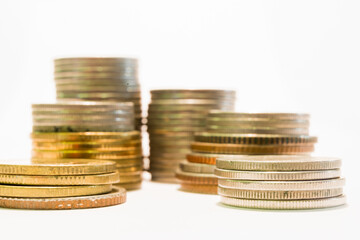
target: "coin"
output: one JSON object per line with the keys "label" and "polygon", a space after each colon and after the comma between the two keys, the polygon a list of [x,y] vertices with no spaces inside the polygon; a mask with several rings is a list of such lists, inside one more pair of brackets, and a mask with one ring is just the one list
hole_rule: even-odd
{"label": "coin", "polygon": [[102,174],[114,172],[116,168],[114,163],[109,161],[102,161],[79,159],[72,159],[67,161],[63,161],[59,160],[56,164],[26,164],[22,163],[16,164],[15,162],[11,163],[10,161],[7,163],[4,162],[0,163],[0,174],[13,175],[48,175],[52,176],[73,175],[81,175]]}
{"label": "coin", "polygon": [[204,132],[200,133],[195,133],[195,141],[200,142],[214,143],[231,144],[255,144],[259,145],[278,144],[296,144],[313,143],[317,143],[317,138],[312,136],[298,136],[284,135],[250,134],[243,134],[215,133],[211,133]]}
{"label": "coin", "polygon": [[249,199],[272,200],[288,200],[311,199],[316,199],[334,197],[339,196],[343,194],[343,188],[337,188],[317,190],[307,190],[285,191],[276,191],[254,190],[250,190],[234,189],[218,187],[218,194],[222,196],[238,198],[245,199]]}
{"label": "coin", "polygon": [[58,151],[65,150],[83,150],[83,149],[99,151],[118,151],[137,150],[141,149],[141,143],[139,143],[128,146],[122,144],[106,143],[72,143],[68,142],[60,143],[62,142],[52,143],[43,143],[45,142],[38,143],[34,142],[33,145],[33,149],[36,150],[56,150],[54,151],[60,150]]}
{"label": "coin", "polygon": [[14,175],[0,174],[0,183],[4,184],[23,185],[38,185],[47,186],[70,185],[92,185],[111,184],[119,182],[119,175],[118,171],[113,173],[109,173],[96,175],[67,175],[55,176],[51,175],[47,176],[41,175]]}
{"label": "coin", "polygon": [[217,194],[217,185],[213,185],[197,184],[181,183],[179,190],[187,192],[197,193],[208,194]]}
{"label": "coin", "polygon": [[221,179],[221,177],[218,181],[218,186],[226,188],[232,188],[246,190],[279,190],[283,191],[287,190],[291,191],[298,190],[317,190],[337,188],[343,187],[345,183],[345,179],[341,178],[321,180],[296,181],[264,181],[242,180],[237,180]]}
{"label": "coin", "polygon": [[186,162],[181,162],[179,165],[180,169],[184,172],[201,173],[213,174],[215,169],[215,167],[214,165],[202,164]]}
{"label": "coin", "polygon": [[142,176],[141,172],[136,172],[138,173],[121,173],[120,176],[120,181],[118,182],[119,184],[126,183],[141,182],[142,180]]}
{"label": "coin", "polygon": [[262,127],[264,128],[258,127],[245,127],[229,126],[207,125],[207,131],[209,132],[222,133],[228,133],[249,134],[273,134],[294,135],[308,135],[310,131],[306,128],[276,128]]}
{"label": "coin", "polygon": [[306,209],[323,208],[339,206],[345,204],[346,200],[345,196],[341,195],[337,197],[326,198],[322,199],[300,200],[257,200],[241,199],[221,196],[221,203],[232,206],[249,208],[272,209]]}
{"label": "coin", "polygon": [[120,158],[118,157],[122,157],[130,155],[140,155],[143,153],[142,152],[139,148],[138,150],[118,151],[106,151],[84,150],[75,150],[53,151],[33,150],[32,153],[32,157],[35,158],[62,159],[65,158],[86,158],[90,159],[107,160],[115,160]]}
{"label": "coin", "polygon": [[142,182],[140,181],[138,182],[134,182],[124,183],[118,184],[114,184],[114,186],[125,188],[127,191],[140,189],[142,185]]}
{"label": "coin", "polygon": [[214,110],[210,111],[208,116],[211,118],[212,117],[216,117],[221,116],[219,117],[234,118],[258,118],[269,119],[273,120],[280,119],[298,119],[296,120],[303,119],[308,120],[310,117],[310,115],[305,113],[251,113],[231,112],[226,112],[217,110]]}
{"label": "coin", "polygon": [[223,156],[223,157],[225,156],[226,158],[226,155],[220,154],[215,154],[197,153],[191,153],[186,156],[186,159],[190,162],[196,163],[205,164],[215,165],[216,163],[216,159]]}
{"label": "coin", "polygon": [[185,99],[192,98],[207,99],[224,97],[235,98],[236,92],[231,90],[205,90],[201,89],[197,90],[196,89],[192,90],[182,89],[166,89],[162,90],[152,90],[151,93],[151,97],[155,99]]}
{"label": "coin", "polygon": [[195,184],[211,184],[216,185],[218,181],[215,175],[214,174],[196,173],[185,172],[180,170],[176,172],[176,178],[183,182]]}
{"label": "coin", "polygon": [[217,167],[223,169],[236,170],[259,171],[305,171],[326,170],[337,169],[341,167],[341,159],[337,158],[318,157],[302,156],[275,156],[277,155],[269,156],[247,156],[231,155],[233,156],[219,157],[216,161]]}
{"label": "coin", "polygon": [[258,154],[264,155],[269,154],[267,155],[278,154],[289,154],[287,155],[296,154],[309,154],[314,151],[314,144],[284,144],[286,145],[280,144],[265,145],[245,144],[219,144],[215,143],[195,142],[191,143],[191,148],[193,152],[207,153],[224,154],[238,154],[245,155]]}
{"label": "coin", "polygon": [[44,140],[50,139],[58,141],[95,141],[99,140],[106,141],[112,141],[114,140],[127,142],[129,140],[140,139],[140,132],[138,131],[130,131],[126,132],[87,132],[69,133],[71,132],[63,133],[32,133],[31,136],[34,142],[34,140],[35,140],[46,139]]}
{"label": "coin", "polygon": [[6,208],[29,209],[55,210],[76,209],[92,208],[109,206],[116,205],[126,202],[126,190],[122,188],[113,187],[112,191],[109,193],[98,195],[76,197],[58,198],[16,198],[0,197],[0,207]]}
{"label": "coin", "polygon": [[31,186],[9,185],[0,185],[0,196],[13,197],[32,197],[36,198],[47,197],[66,197],[79,196],[101,194],[111,192],[112,187],[110,183],[105,185],[101,185],[79,186]]}
{"label": "coin", "polygon": [[232,179],[249,180],[258,180],[281,181],[285,181],[308,180],[315,180],[328,179],[339,178],[341,173],[340,174],[340,169],[329,170],[313,171],[301,171],[279,172],[275,172],[243,171],[239,171],[219,169],[215,169],[215,174],[220,178]]}

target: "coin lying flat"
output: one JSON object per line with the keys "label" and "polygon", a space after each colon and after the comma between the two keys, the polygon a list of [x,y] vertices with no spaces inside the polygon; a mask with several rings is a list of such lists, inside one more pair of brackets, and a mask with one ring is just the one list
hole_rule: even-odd
{"label": "coin lying flat", "polygon": [[216,185],[218,181],[218,180],[214,174],[204,174],[187,172],[181,171],[177,171],[176,174],[176,178],[177,178],[181,181],[187,183],[195,184],[199,184]]}
{"label": "coin lying flat", "polygon": [[280,156],[276,155],[270,156],[242,156],[230,155],[232,156],[220,157],[216,160],[216,164],[218,168],[225,169],[255,171],[301,171],[324,170],[337,169],[341,167],[341,159],[337,158],[320,157],[300,156]]}
{"label": "coin lying flat", "polygon": [[193,163],[185,162],[181,162],[179,165],[180,169],[185,172],[201,173],[205,173],[212,174],[214,173],[215,167],[214,165],[202,164]]}
{"label": "coin lying flat", "polygon": [[225,188],[230,188],[246,190],[279,190],[283,191],[287,190],[291,191],[298,190],[319,190],[326,189],[339,188],[343,187],[345,183],[345,179],[341,178],[322,180],[295,181],[269,181],[237,180],[221,179],[221,177],[218,181],[218,186]]}
{"label": "coin lying flat", "polygon": [[32,133],[31,136],[34,142],[34,140],[35,140],[39,141],[43,139],[44,140],[69,141],[97,141],[95,140],[110,141],[114,140],[123,141],[127,142],[125,141],[136,139],[140,139],[140,132],[138,131],[130,131],[126,132],[83,132],[73,133],[69,132],[57,133]]}
{"label": "coin lying flat", "polygon": [[29,197],[33,198],[50,197],[66,197],[79,196],[101,194],[111,192],[112,188],[112,184],[107,184],[105,185],[101,185],[79,186],[31,186],[9,185],[0,185],[0,196],[13,197],[20,197],[24,198]]}
{"label": "coin lying flat", "polygon": [[247,118],[258,119],[258,118],[275,120],[280,119],[303,119],[308,120],[310,117],[310,115],[305,113],[251,113],[231,112],[226,112],[217,110],[213,110],[209,112],[209,118],[216,117],[221,116],[219,117],[234,118]]}
{"label": "coin lying flat", "polygon": [[216,163],[216,159],[220,157],[225,157],[228,155],[219,154],[215,154],[197,153],[191,153],[186,156],[187,160],[190,162],[196,163],[205,164],[215,165]]}
{"label": "coin lying flat", "polygon": [[52,186],[63,185],[67,186],[72,185],[94,185],[111,184],[116,183],[120,181],[119,174],[120,173],[114,172],[110,173],[95,175],[72,175],[54,176],[48,175],[50,176],[38,175],[10,175],[0,174],[0,183],[3,184],[26,185],[33,185]]}
{"label": "coin lying flat", "polygon": [[115,163],[108,161],[102,161],[79,159],[72,159],[67,161],[63,161],[59,160],[58,162],[50,164],[26,164],[22,163],[16,164],[9,161],[0,163],[0,174],[13,175],[49,175],[53,176],[70,175],[82,175],[101,174],[115,172],[116,168]]}
{"label": "coin lying flat", "polygon": [[191,184],[182,182],[180,186],[179,190],[187,192],[197,193],[208,194],[217,194],[217,185],[198,184]]}
{"label": "coin lying flat", "polygon": [[195,133],[195,141],[200,142],[212,143],[231,144],[246,144],[267,145],[280,144],[284,145],[313,143],[317,143],[317,138],[312,136],[301,136],[283,135],[261,134],[242,134],[220,133],[213,133],[204,132],[200,133]]}
{"label": "coin lying flat", "polygon": [[138,181],[140,182],[131,182],[123,183],[115,184],[113,185],[119,187],[124,188],[128,191],[140,189],[142,185],[142,181]]}
{"label": "coin lying flat", "polygon": [[286,191],[282,191],[250,190],[234,189],[219,187],[218,190],[218,194],[222,196],[237,198],[246,199],[274,200],[289,200],[312,199],[316,199],[334,197],[339,196],[343,194],[343,188],[337,188],[317,190],[306,190]]}
{"label": "coin lying flat", "polygon": [[342,205],[346,203],[346,199],[344,195],[340,195],[340,196],[322,199],[302,200],[257,200],[241,199],[221,196],[221,203],[232,206],[249,208],[272,209],[305,209],[324,208],[333,207]]}
{"label": "coin lying flat", "polygon": [[80,209],[88,208],[92,208],[103,207],[121,204],[126,201],[126,190],[122,188],[113,187],[112,191],[108,193],[99,195],[85,196],[78,197],[58,198],[18,198],[0,197],[0,207],[7,208],[27,209],[50,210]]}
{"label": "coin lying flat", "polygon": [[328,179],[339,178],[341,174],[340,169],[329,170],[313,171],[298,171],[282,172],[246,171],[239,171],[219,169],[215,169],[215,174],[220,178],[232,179],[249,180],[258,180],[281,181],[285,181],[308,180],[315,180]]}
{"label": "coin lying flat", "polygon": [[267,155],[285,154],[289,155],[294,154],[294,155],[303,154],[309,154],[314,151],[314,144],[285,144],[287,145],[279,144],[266,145],[246,144],[222,144],[214,143],[196,142],[191,143],[191,150],[194,152],[204,153],[223,154],[233,154],[250,155],[254,154],[260,155],[264,155],[269,154]]}

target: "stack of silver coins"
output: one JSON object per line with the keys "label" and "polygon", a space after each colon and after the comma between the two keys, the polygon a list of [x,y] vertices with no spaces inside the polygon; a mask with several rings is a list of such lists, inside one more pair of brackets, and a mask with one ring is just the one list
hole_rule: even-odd
{"label": "stack of silver coins", "polygon": [[[217,179],[213,171],[211,172],[211,166],[215,166],[217,158],[231,154],[242,155],[295,154],[310,154],[314,149],[314,145],[317,141],[317,137],[308,136],[309,130],[309,114],[285,113],[244,113],[215,111],[211,111],[208,115],[207,119],[206,132],[200,132],[195,134],[195,140],[191,145],[192,153],[187,155],[187,162],[183,163],[189,167],[197,164],[197,169],[207,169],[207,172],[201,171],[186,172],[182,168],[177,175],[180,180],[182,190],[200,193],[216,194],[217,190]],[[192,185],[186,180],[192,177]]]}
{"label": "stack of silver coins", "polygon": [[141,95],[140,86],[138,78],[138,63],[137,59],[129,58],[61,58],[55,60],[55,77],[57,96],[58,101],[72,101],[76,100],[93,101],[128,102],[132,102],[134,105],[136,130],[140,130],[142,124]]}
{"label": "stack of silver coins", "polygon": [[331,207],[345,204],[346,199],[343,193],[344,179],[340,177],[340,172],[341,160],[338,158],[330,158],[303,156],[281,156],[277,155],[271,156],[235,156],[219,157],[216,162],[216,168],[215,173],[219,178],[218,186],[219,184],[218,192],[221,197],[221,202],[224,204],[239,207],[271,209],[302,209]]}
{"label": "stack of silver coins", "polygon": [[124,102],[120,103],[82,102],[67,102],[69,103],[46,104],[36,104],[32,105],[33,111],[33,132],[31,136],[33,142],[32,163],[57,163],[67,161],[73,162],[80,159],[95,160],[108,160],[116,162],[117,169],[120,174],[120,182],[116,185],[127,188],[128,190],[141,188],[142,176],[142,152],[141,135],[139,131],[135,131],[133,103],[128,103]]}
{"label": "stack of silver coins", "polygon": [[150,171],[152,175],[152,180],[171,183],[177,182],[175,174],[180,162],[185,160],[186,155],[190,152],[190,145],[193,139],[194,132],[202,131],[205,129],[206,117],[209,111],[213,109],[228,111],[234,110],[235,96],[235,91],[219,90],[153,90],[151,93],[151,102],[149,105],[147,122],[150,141]]}

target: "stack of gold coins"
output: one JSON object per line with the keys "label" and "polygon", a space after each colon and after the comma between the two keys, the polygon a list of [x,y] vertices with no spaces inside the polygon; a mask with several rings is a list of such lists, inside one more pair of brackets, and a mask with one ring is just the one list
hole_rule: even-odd
{"label": "stack of gold coins", "polygon": [[74,159],[110,160],[116,162],[117,169],[120,174],[120,182],[116,184],[129,190],[134,189],[140,189],[142,180],[142,149],[140,132],[134,130],[132,108],[132,103],[102,103],[76,102],[78,103],[38,104],[33,105],[33,117],[34,121],[33,132],[31,136],[33,144],[32,159],[33,163],[53,163],[67,161],[74,161]]}
{"label": "stack of gold coins", "polygon": [[55,60],[55,78],[57,94],[57,99],[60,101],[74,100],[97,101],[134,102],[136,130],[140,130],[142,124],[141,97],[140,85],[138,79],[138,63],[137,59],[129,58],[61,58]]}
{"label": "stack of gold coins", "polygon": [[[242,155],[262,155],[285,154],[310,154],[314,149],[314,145],[317,141],[316,137],[308,136],[309,130],[309,114],[283,113],[243,113],[216,111],[211,111],[207,116],[206,132],[200,132],[195,135],[195,141],[191,144],[192,153],[187,155],[187,162],[182,163],[186,165],[199,164],[208,169],[210,165],[215,165],[217,158],[231,154]],[[206,181],[210,178],[216,178],[214,172],[202,173],[196,173],[196,178],[193,178],[191,190],[189,187],[189,181],[184,181],[184,175],[194,174],[184,170],[180,169],[176,175],[180,180],[182,190],[201,193],[216,194],[217,181]]]}
{"label": "stack of gold coins", "polygon": [[230,111],[234,108],[235,100],[235,92],[224,90],[153,90],[151,93],[151,102],[149,105],[147,122],[150,141],[150,171],[152,175],[152,180],[171,183],[177,182],[175,176],[175,172],[178,167],[180,162],[184,161],[185,157],[190,151],[190,144],[193,139],[193,133],[199,131],[203,131],[205,127],[207,113],[213,109],[217,109],[226,111]]}
{"label": "stack of gold coins", "polygon": [[115,163],[107,161],[93,161],[79,160],[75,162],[68,161],[56,164],[25,164],[21,163],[17,164],[13,162],[9,164],[5,162],[0,162],[0,207],[32,209],[63,209],[86,208],[102,207],[120,204],[126,202],[126,190],[123,188],[113,187],[112,184],[119,182],[119,175],[116,169]]}
{"label": "stack of gold coins", "polygon": [[343,193],[344,179],[340,177],[340,172],[341,160],[337,158],[329,158],[302,156],[281,156],[277,155],[269,156],[235,156],[219,157],[216,162],[216,168],[215,173],[219,178],[218,182],[219,186],[218,192],[221,197],[222,204],[240,207],[272,209],[302,209],[331,207],[345,204],[346,199]]}

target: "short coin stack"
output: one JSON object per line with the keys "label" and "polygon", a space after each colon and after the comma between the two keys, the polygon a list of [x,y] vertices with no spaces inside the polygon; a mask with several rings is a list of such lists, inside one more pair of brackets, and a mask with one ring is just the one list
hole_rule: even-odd
{"label": "short coin stack", "polygon": [[[313,151],[317,138],[308,136],[309,118],[309,114],[281,113],[243,113],[215,111],[209,113],[207,119],[206,132],[200,132],[195,134],[195,141],[191,145],[192,153],[187,155],[187,162],[183,163],[185,165],[199,164],[208,169],[210,165],[215,165],[216,159],[230,154],[243,155],[259,155],[282,154],[308,154]],[[177,175],[181,182],[181,190],[203,193],[215,194],[217,187],[217,181],[206,181],[210,178],[216,178],[213,172],[209,172],[205,175],[202,173],[192,173],[181,170]],[[187,185],[188,183],[183,180],[185,175],[191,174],[194,184],[190,190]]]}
{"label": "short coin stack", "polygon": [[235,96],[235,91],[217,90],[153,90],[151,93],[151,100],[148,111],[148,129],[150,140],[150,171],[152,175],[152,179],[156,181],[167,182],[177,182],[175,176],[175,172],[178,167],[180,162],[184,160],[186,155],[190,152],[190,144],[193,139],[193,132],[202,131],[205,129],[205,120],[208,112],[213,109],[227,110],[229,111],[234,108]]}
{"label": "short coin stack", "polygon": [[303,156],[240,156],[232,155],[234,156],[221,157],[217,159],[215,172],[219,179],[219,187],[218,192],[221,197],[222,204],[240,207],[272,209],[303,209],[331,207],[345,204],[345,198],[343,194],[344,179],[340,177],[340,172],[341,160],[337,158],[327,158]]}
{"label": "short coin stack", "polygon": [[57,95],[57,99],[60,101],[71,100],[99,101],[134,102],[136,130],[140,130],[142,120],[141,105],[141,96],[140,85],[138,79],[138,63],[137,59],[129,58],[61,58],[55,60],[55,76]]}
{"label": "short coin stack", "polygon": [[14,164],[0,163],[0,207],[32,209],[65,209],[102,207],[120,204],[126,202],[126,189],[111,186],[119,181],[119,175],[116,171],[115,163],[107,161],[88,161],[82,160],[75,163],[69,162],[49,165],[35,164]]}
{"label": "short coin stack", "polygon": [[139,131],[134,131],[134,123],[132,103],[111,103],[89,102],[76,102],[72,103],[44,104],[33,104],[33,132],[31,136],[33,141],[33,146],[32,159],[33,163],[53,163],[67,161],[73,161],[76,159],[110,160],[116,162],[117,169],[120,174],[120,181],[116,186],[121,186],[127,189],[137,189],[141,187],[142,176],[142,155],[141,136]]}

